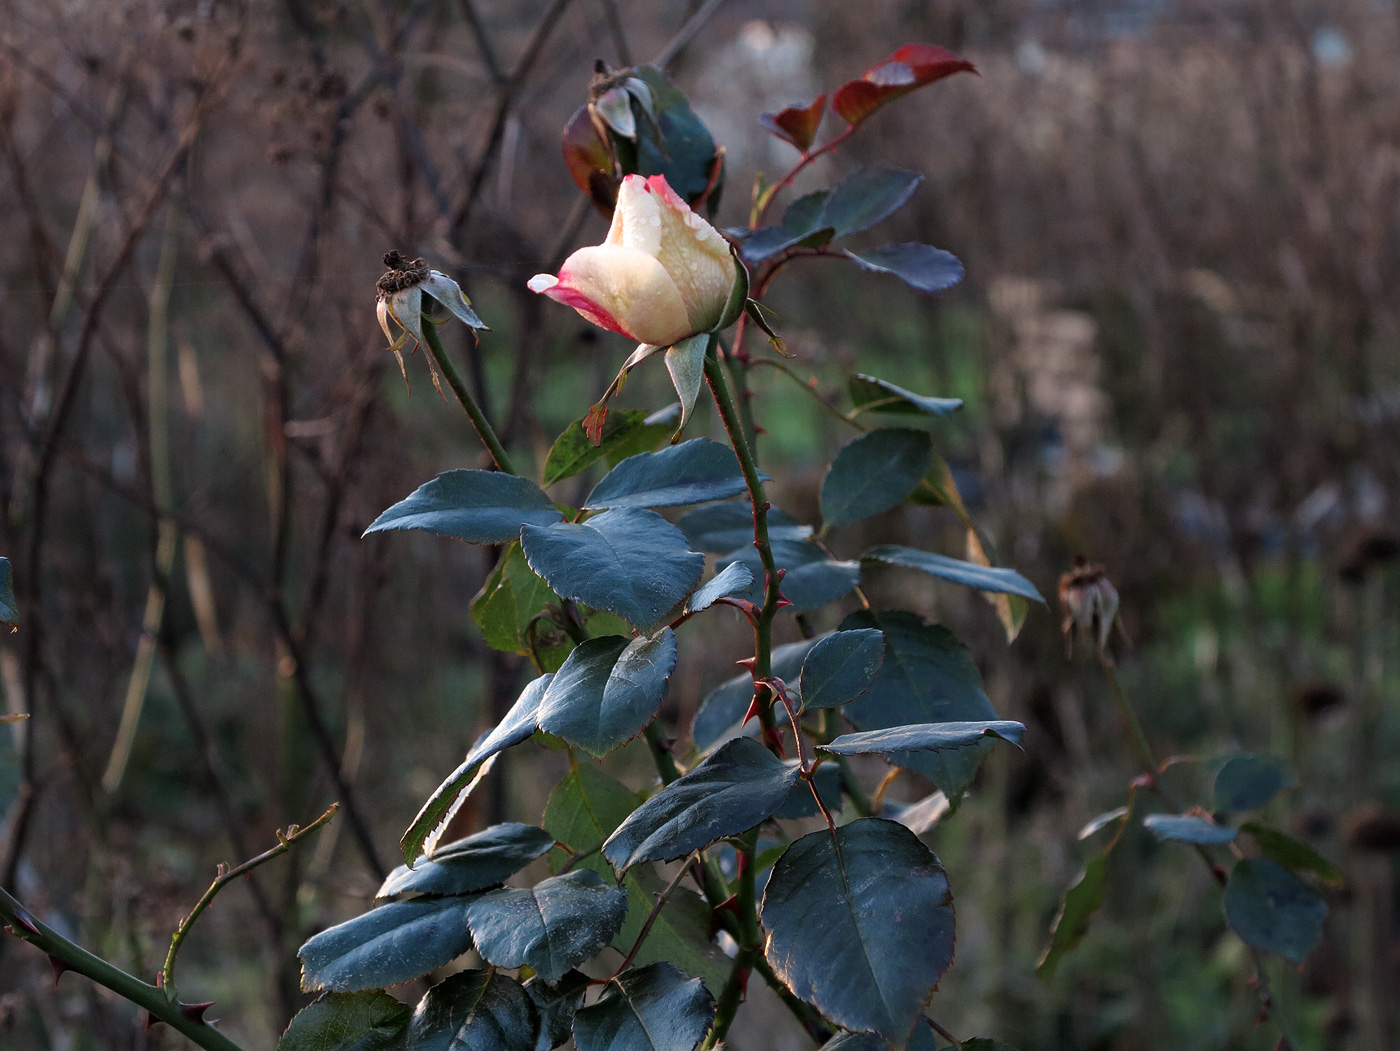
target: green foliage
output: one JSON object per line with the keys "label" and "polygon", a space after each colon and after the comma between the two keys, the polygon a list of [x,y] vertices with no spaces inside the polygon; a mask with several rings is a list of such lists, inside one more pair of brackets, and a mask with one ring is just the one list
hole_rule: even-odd
{"label": "green foliage", "polygon": [[1274,756],[1254,753],[1240,753],[1230,758],[1218,772],[1214,785],[1215,805],[1219,811],[1234,812],[1260,808],[1270,802],[1279,791],[1296,783],[1296,778],[1286,762]]}
{"label": "green foliage", "polygon": [[1076,881],[1067,891],[1052,925],[1050,943],[1037,965],[1037,972],[1045,981],[1050,981],[1063,958],[1076,948],[1088,932],[1091,920],[1103,903],[1110,847],[1090,859]]}
{"label": "green foliage", "polygon": [[765,951],[772,968],[794,992],[842,1027],[876,1031],[903,1048],[919,1014],[952,959],[954,943],[953,908],[946,874],[935,856],[909,830],[894,822],[861,818],[834,831],[817,831],[795,842],[775,864],[762,902],[762,922],[769,933]]}
{"label": "green foliage", "polygon": [[421,529],[478,544],[499,544],[518,539],[522,525],[546,526],[561,521],[563,516],[540,489],[527,479],[499,472],[472,470],[454,470],[443,473],[382,513],[366,530],[366,534],[388,530]]}
{"label": "green foliage", "polygon": [[[754,522],[751,502],[742,501],[717,504],[692,511],[681,518],[678,524],[686,536],[693,550],[717,554],[724,554],[752,543]],[[809,526],[798,522],[780,509],[770,509],[767,518],[770,539],[774,541],[802,541],[810,538],[814,530]]]}
{"label": "green foliage", "polygon": [[1300,966],[1321,938],[1323,921],[1327,912],[1326,901],[1302,880],[1270,859],[1245,859],[1236,864],[1230,875],[1224,897],[1225,916],[1231,928],[1246,944],[1283,956]]}
{"label": "green foliage", "polygon": [[577,419],[560,434],[551,447],[547,455],[541,482],[546,487],[579,474],[597,462],[626,449],[625,456],[641,451],[630,446],[641,441],[649,448],[659,439],[657,429],[644,423],[647,415],[644,411],[629,409],[611,409],[605,419],[599,444],[590,441],[584,430],[584,418]]}
{"label": "green foliage", "polygon": [[574,1024],[575,1044],[579,1051],[690,1051],[708,1029],[714,1014],[714,1001],[702,983],[664,962],[625,971],[609,982],[597,1003],[578,1012]]}
{"label": "green foliage", "polygon": [[375,897],[383,898],[405,895],[459,895],[485,889],[501,882],[547,852],[555,842],[547,832],[535,826],[516,823],[506,823],[492,826],[472,835],[438,848],[430,859],[420,860],[415,867],[399,866],[385,879]]}
{"label": "green foliage", "polygon": [[1185,842],[1191,844],[1218,845],[1234,841],[1238,834],[1236,828],[1218,825],[1204,816],[1187,815],[1153,814],[1145,818],[1143,824],[1161,840]]}
{"label": "green foliage", "polygon": [[307,991],[326,989],[338,992],[352,992],[399,984],[421,977],[467,952],[473,944],[467,921],[467,909],[475,899],[469,895],[392,902],[313,936],[297,952],[303,963],[302,986]]}
{"label": "green foliage", "polygon": [[884,755],[897,765],[907,766],[916,759],[916,753],[956,750],[980,744],[987,738],[1002,739],[1018,745],[1026,728],[1021,723],[1008,721],[948,722],[904,725],[888,729],[846,734],[818,747],[824,752],[841,755],[874,754]]}
{"label": "green foliage", "polygon": [[457,1051],[464,1048],[483,1051],[535,1051],[539,1022],[531,1000],[519,983],[493,969],[464,971],[451,976],[429,990],[415,1011],[407,1036],[407,1046],[415,1051]]}
{"label": "green foliage", "polygon": [[[909,723],[984,722],[996,720],[996,713],[982,688],[981,677],[968,651],[946,627],[926,625],[919,616],[904,611],[859,611],[845,619],[841,629],[877,627],[885,633],[885,653],[880,671],[872,687],[844,709],[848,718],[857,728],[872,730],[903,726]],[[960,797],[992,743],[988,738],[979,743],[949,751],[911,755],[905,765],[929,778],[951,798]]]}
{"label": "green foliage", "polygon": [[704,557],[689,550],[683,534],[654,511],[626,507],[607,511],[581,523],[562,523],[544,528],[524,527],[522,545],[530,566],[562,596],[617,614],[639,630],[648,630],[683,601],[701,575]]}
{"label": "green foliage", "polygon": [[547,879],[528,889],[501,888],[482,895],[471,904],[466,915],[478,951],[486,961],[498,967],[529,967],[547,982],[557,982],[576,965],[585,962],[609,944],[622,925],[628,906],[626,893],[606,885],[596,873],[586,868]]}
{"label": "green foliage", "polygon": [[822,485],[821,502],[823,520],[829,528],[845,526],[888,510],[902,503],[920,483],[932,464],[932,443],[927,432],[905,429],[880,429],[858,437],[839,451]]}
{"label": "green foliage", "polygon": [[670,860],[687,855],[725,837],[739,835],[775,814],[786,800],[800,774],[796,766],[779,759],[761,745],[749,738],[738,738],[727,743],[684,776],[666,786],[635,810],[606,841],[602,852],[619,873],[643,862]]}
{"label": "green foliage", "polygon": [[[750,675],[742,674],[727,680],[704,697],[698,710],[691,731],[691,738],[699,749],[707,749],[736,729],[749,707],[754,694],[753,681]],[[817,638],[799,641],[774,648],[771,655],[772,674],[788,683],[790,692],[794,692],[803,663],[808,653],[821,639]]]}
{"label": "green foliage", "polygon": [[1041,603],[1045,601],[1033,584],[1020,574],[1011,569],[986,566],[898,545],[879,545],[864,552],[861,557],[861,562],[893,565],[913,569],[982,591],[1015,595]]}
{"label": "green foliage", "polygon": [[482,631],[483,639],[494,649],[526,655],[536,652],[534,642],[538,620],[550,604],[557,604],[558,597],[544,580],[530,568],[518,541],[513,541],[505,550],[470,607],[472,619]]}
{"label": "green foliage", "polygon": [[379,989],[355,993],[328,993],[307,1006],[296,1015],[278,1043],[276,1051],[391,1051],[401,1045],[401,1038],[408,1025],[412,1010],[383,991]]}
{"label": "green foliage", "polygon": [[17,627],[19,623],[19,614],[17,602],[14,594],[11,565],[8,558],[0,557],[0,622],[11,627]]}
{"label": "green foliage", "polygon": [[744,492],[745,484],[737,458],[730,448],[710,439],[699,438],[652,453],[644,453],[624,459],[604,477],[588,496],[585,507],[592,510],[620,507],[650,508],[687,505],[725,499]]}
{"label": "green foliage", "polygon": [[1327,883],[1336,886],[1343,884],[1344,876],[1341,870],[1308,845],[1279,830],[1255,821],[1240,824],[1240,830],[1250,835],[1266,856],[1288,869],[1315,875]]}
{"label": "green foliage", "polygon": [[855,629],[836,633],[819,640],[805,658],[800,674],[799,687],[803,710],[840,707],[862,695],[873,684],[882,664],[884,655],[884,639],[879,629]]}
{"label": "green foliage", "polygon": [[857,373],[848,378],[848,391],[856,413],[869,411],[902,415],[923,415],[933,417],[944,417],[962,408],[964,403],[960,398],[938,398],[916,394],[878,377]]}
{"label": "green foliage", "polygon": [[708,608],[720,599],[749,591],[754,581],[753,572],[741,562],[734,562],[723,569],[704,585],[693,593],[685,604],[685,613],[692,614],[700,612]]}
{"label": "green foliage", "polygon": [[537,713],[538,727],[601,758],[640,732],[656,716],[677,658],[675,635],[668,627],[654,635],[635,638],[607,636],[587,640],[576,647],[547,687]]}

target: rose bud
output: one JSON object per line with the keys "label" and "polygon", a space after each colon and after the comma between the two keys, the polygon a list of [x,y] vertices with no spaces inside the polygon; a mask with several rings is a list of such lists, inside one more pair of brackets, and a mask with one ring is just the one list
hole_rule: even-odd
{"label": "rose bud", "polygon": [[628,175],[622,182],[608,235],[603,245],[581,248],[568,257],[557,275],[538,274],[527,283],[530,289],[572,307],[593,323],[651,347],[668,347],[696,334],[717,331],[736,320],[746,301],[747,281],[724,238],[671,189],[663,176]]}

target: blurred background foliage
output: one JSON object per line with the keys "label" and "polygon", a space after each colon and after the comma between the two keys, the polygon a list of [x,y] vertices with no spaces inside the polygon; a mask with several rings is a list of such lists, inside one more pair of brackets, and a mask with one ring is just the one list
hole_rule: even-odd
{"label": "blurred background foliage", "polygon": [[[145,976],[214,869],[269,846],[273,827],[314,818],[345,782],[355,805],[328,833],[220,899],[184,952],[184,988],[218,1001],[229,1032],[266,1047],[300,1003],[293,952],[308,933],[362,910],[420,801],[515,696],[526,669],[486,647],[467,612],[492,553],[428,536],[359,536],[377,513],[443,468],[483,465],[480,445],[414,359],[407,391],[373,321],[373,286],[388,248],[423,255],[464,284],[492,331],[474,348],[460,327],[443,329],[518,461],[541,463],[553,437],[598,397],[628,347],[524,290],[524,281],[605,230],[562,164],[558,132],[586,94],[595,56],[621,67],[659,56],[728,153],[720,225],[743,223],[754,173],[781,174],[796,158],[756,118],[852,78],[905,40],[937,42],[971,58],[980,69],[890,108],[796,187],[823,185],[860,163],[896,163],[928,178],[880,239],[930,241],[965,260],[967,280],[938,300],[836,263],[790,269],[770,296],[799,371],[831,398],[852,369],[968,403],[936,436],[997,552],[1049,594],[1076,552],[1104,564],[1123,596],[1122,680],[1160,754],[1271,749],[1292,759],[1300,782],[1267,812],[1345,868],[1321,945],[1300,972],[1279,971],[1274,994],[1312,1047],[1380,1051],[1399,1040],[1395,853],[1399,845],[1400,533],[1400,6],[1390,0],[939,0],[869,4],[669,0],[8,0],[0,20],[0,551],[12,559],[24,626],[0,641],[5,706],[34,718],[0,730],[4,881],[52,924]],[[1094,849],[1075,832],[1121,799],[1134,764],[1097,668],[1065,656],[1056,613],[1036,608],[1011,646],[979,597],[923,580],[899,597],[947,621],[972,648],[1001,716],[1027,723],[1027,753],[996,752],[960,810],[930,834],[958,896],[958,958],[940,994],[940,1022],[1035,1049],[1266,1048],[1240,943],[1223,928],[1217,888],[1186,852],[1133,827],[1111,860],[1105,910],[1048,986],[1033,971],[1059,898]],[[0,1047],[172,1048],[181,1042],[77,978],[54,987],[45,962],[15,943],[0,944]],[[775,370],[754,371],[761,457],[785,510],[813,522],[822,463],[845,440],[811,397]],[[463,831],[505,818],[535,822],[564,759],[538,749],[517,756],[459,820]],[[746,634],[736,623],[682,654],[664,714],[682,738],[703,694],[730,674]],[[887,539],[961,555],[961,528],[945,510],[908,507],[831,538],[838,555]],[[811,1045],[758,990],[731,1040],[744,1050]],[[671,399],[661,369],[639,371],[618,403],[655,410]],[[1181,796],[1209,798],[1199,765],[1168,774]],[[928,787],[903,777],[890,798],[918,799]]]}

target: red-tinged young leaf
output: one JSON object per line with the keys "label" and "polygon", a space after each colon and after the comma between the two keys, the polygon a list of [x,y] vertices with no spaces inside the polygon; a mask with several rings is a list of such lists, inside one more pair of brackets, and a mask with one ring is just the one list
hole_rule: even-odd
{"label": "red-tinged young leaf", "polygon": [[566,125],[561,137],[561,148],[569,172],[580,189],[589,194],[600,212],[610,217],[616,199],[617,185],[613,177],[614,160],[609,146],[599,133],[586,105],[579,108]]}
{"label": "red-tinged young leaf", "polygon": [[822,94],[806,106],[790,106],[776,113],[763,113],[758,122],[769,132],[789,143],[803,153],[808,151],[818,130],[824,111],[826,95]]}
{"label": "red-tinged young leaf", "polygon": [[842,85],[832,96],[831,108],[851,125],[862,121],[886,102],[958,72],[977,72],[972,63],[941,47],[924,44],[909,44],[898,49],[887,58],[866,71],[861,78]]}

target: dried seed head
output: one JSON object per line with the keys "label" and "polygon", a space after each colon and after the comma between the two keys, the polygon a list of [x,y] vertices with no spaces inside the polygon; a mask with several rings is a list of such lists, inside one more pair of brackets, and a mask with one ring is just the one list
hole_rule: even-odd
{"label": "dried seed head", "polygon": [[425,258],[418,258],[410,260],[398,250],[392,250],[383,257],[383,261],[388,271],[377,280],[376,287],[381,299],[424,283],[431,270]]}
{"label": "dried seed head", "polygon": [[1062,627],[1066,642],[1067,652],[1072,652],[1073,636],[1076,630],[1093,642],[1101,656],[1107,656],[1109,636],[1117,615],[1119,600],[1118,593],[1107,577],[1103,566],[1089,563],[1081,556],[1075,556],[1071,570],[1060,577],[1058,591],[1063,616]]}

